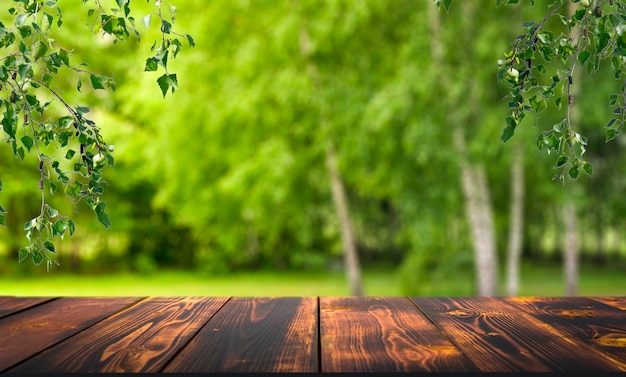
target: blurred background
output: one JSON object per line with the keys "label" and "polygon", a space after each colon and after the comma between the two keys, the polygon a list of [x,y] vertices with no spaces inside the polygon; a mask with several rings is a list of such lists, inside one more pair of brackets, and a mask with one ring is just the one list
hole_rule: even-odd
{"label": "blurred background", "polygon": [[[22,224],[40,211],[36,157],[19,162],[7,148],[0,148],[0,175],[4,183],[0,202],[8,210],[7,228],[0,228],[0,295],[407,295],[466,296],[480,294],[480,275],[494,274],[497,295],[626,295],[625,191],[626,167],[625,138],[606,143],[603,127],[609,119],[608,96],[620,87],[606,65],[591,79],[581,75],[576,129],[589,138],[587,157],[594,167],[594,174],[561,184],[553,181],[555,158],[537,150],[536,137],[564,117],[564,110],[547,109],[536,120],[528,116],[512,140],[503,145],[499,140],[507,114],[506,85],[496,81],[497,62],[523,30],[520,23],[545,15],[544,5],[495,7],[495,1],[455,2],[449,14],[437,12],[429,0],[336,0],[314,1],[172,0],[178,11],[175,29],[193,36],[197,45],[170,62],[170,71],[177,73],[180,89],[164,100],[155,81],[160,74],[142,72],[153,40],[161,35],[138,24],[143,40],[113,45],[109,39],[92,35],[82,4],[62,5],[65,24],[55,37],[60,44],[74,47],[72,61],[89,63],[89,70],[115,76],[117,92],[75,91],[75,76],[56,83],[70,103],[89,106],[108,143],[114,145],[115,167],[105,169],[107,210],[113,226],[106,231],[86,205],[75,206],[62,192],[48,198],[52,206],[73,219],[78,227],[74,237],[56,241],[61,266],[48,271],[29,262],[18,263],[17,250],[26,244]],[[151,4],[133,2],[136,20],[151,11]],[[574,280],[565,273],[567,254],[575,255]]]}

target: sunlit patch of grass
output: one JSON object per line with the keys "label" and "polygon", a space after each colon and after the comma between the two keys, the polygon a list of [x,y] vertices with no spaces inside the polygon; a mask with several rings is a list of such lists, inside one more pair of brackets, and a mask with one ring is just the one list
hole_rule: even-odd
{"label": "sunlit patch of grass", "polygon": [[[89,276],[54,273],[29,277],[0,277],[0,295],[41,296],[197,296],[349,296],[349,287],[343,274],[337,273],[251,272],[214,276],[204,276],[199,273],[168,271],[145,275],[138,275],[127,273]],[[400,294],[398,279],[394,277],[393,271],[366,272],[364,274],[364,287],[368,295],[396,296]]]}
{"label": "sunlit patch of grass", "polygon": [[[244,296],[346,296],[350,295],[347,279],[341,271],[315,272],[264,271],[236,273],[212,276],[195,272],[163,271],[145,275],[126,273],[90,275],[72,275],[63,271],[54,271],[42,274],[13,276],[9,275],[0,276],[0,295],[35,296]],[[397,271],[392,269],[368,270],[363,273],[365,295],[374,296],[402,296],[407,294],[425,296],[470,296],[475,294],[473,274],[467,271],[460,272],[452,277],[429,282],[417,289],[408,289],[402,286],[402,280]],[[626,275],[621,266],[612,264],[602,267],[582,263],[580,270],[579,295],[594,296],[626,296]],[[553,263],[526,263],[522,266],[520,296],[565,296],[565,287],[561,265]],[[505,294],[504,283],[500,294]]]}

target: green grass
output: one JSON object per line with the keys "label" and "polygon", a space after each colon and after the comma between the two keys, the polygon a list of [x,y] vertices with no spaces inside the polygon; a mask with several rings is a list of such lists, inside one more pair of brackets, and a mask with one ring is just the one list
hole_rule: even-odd
{"label": "green grass", "polygon": [[[313,273],[291,272],[249,272],[215,276],[206,276],[199,273],[170,271],[159,272],[149,275],[139,275],[128,273],[93,275],[71,275],[61,271],[18,276],[0,276],[0,295],[34,296],[193,296],[345,296],[350,294],[347,282],[342,272]],[[579,294],[591,296],[626,296],[626,277],[623,266],[613,265],[602,267],[582,265],[580,275]],[[562,296],[565,292],[561,268],[556,264],[526,264],[522,268],[522,286],[520,294],[526,296]],[[368,270],[363,273],[365,293],[372,296],[400,296],[405,294],[399,274],[393,270],[386,269],[378,271]],[[474,282],[471,274],[458,273],[454,278],[423,289],[415,295],[448,296],[472,295]]]}
{"label": "green grass", "polygon": [[[0,277],[0,295],[33,296],[151,296],[155,295],[168,296],[324,296],[344,296],[349,295],[348,283],[341,273],[331,273],[251,272],[212,277],[207,277],[197,273],[168,271],[145,275],[137,275],[126,273],[88,276],[74,275],[52,272],[48,274],[25,277]],[[368,272],[364,274],[364,288],[369,295],[397,296],[401,294],[399,279],[390,271]]]}
{"label": "green grass", "polygon": [[[608,264],[602,267],[583,262],[580,268],[579,283],[579,290],[578,294],[582,296],[626,296],[626,269],[623,263],[619,264]],[[562,268],[557,264],[525,264],[522,270],[522,278],[521,295],[532,296],[548,295],[549,296],[561,296],[565,295],[565,286]]]}

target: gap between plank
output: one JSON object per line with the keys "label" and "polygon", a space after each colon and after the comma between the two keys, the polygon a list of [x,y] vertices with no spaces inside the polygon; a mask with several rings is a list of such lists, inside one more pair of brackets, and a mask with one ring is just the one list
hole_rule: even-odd
{"label": "gap between plank", "polygon": [[168,360],[164,362],[162,366],[157,373],[162,373],[165,369],[187,346],[198,334],[214,317],[219,312],[223,309],[226,304],[232,300],[233,296],[229,296],[222,304],[206,321],[203,325],[198,328],[195,332],[185,343],[181,345],[178,349]]}

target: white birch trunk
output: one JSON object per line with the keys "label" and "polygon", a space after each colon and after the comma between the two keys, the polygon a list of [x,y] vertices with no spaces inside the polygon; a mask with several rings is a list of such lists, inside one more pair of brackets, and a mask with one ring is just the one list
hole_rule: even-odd
{"label": "white birch trunk", "polygon": [[353,229],[347,197],[343,183],[338,168],[336,158],[336,153],[332,145],[327,150],[326,159],[327,157],[327,168],[330,179],[332,195],[335,208],[340,224],[341,236],[344,252],[344,262],[349,282],[351,295],[356,296],[362,296],[363,292],[360,266]]}
{"label": "white birch trunk", "polygon": [[519,294],[520,280],[520,267],[524,218],[523,214],[524,200],[524,190],[523,151],[521,144],[516,140],[514,147],[514,151],[513,162],[511,168],[511,202],[507,253],[508,257],[507,270],[507,294],[510,296],[515,296]]}
{"label": "white birch trunk", "polygon": [[[349,282],[351,295],[358,296],[363,296],[363,291],[360,264],[356,244],[345,187],[338,168],[335,149],[332,141],[329,141],[329,146],[326,151],[326,166],[329,177],[333,202],[340,226],[341,239],[344,252],[344,266]],[[302,27],[299,34],[299,39],[300,51],[303,57],[307,58],[310,56],[312,47],[310,37],[306,28]],[[306,68],[308,73],[311,77],[318,91],[320,90],[320,85],[319,74],[316,65],[309,61]],[[322,110],[321,121],[323,125],[326,120],[324,113]]]}
{"label": "white birch trunk", "polygon": [[563,205],[562,212],[564,223],[565,232],[564,237],[564,272],[566,284],[566,296],[575,296],[578,292],[578,254],[579,244],[577,226],[577,221],[575,204],[569,201]]}
{"label": "white birch trunk", "polygon": [[[454,142],[460,158],[461,184],[464,196],[467,219],[470,227],[474,253],[478,295],[483,296],[492,296],[497,295],[498,279],[497,269],[498,263],[496,249],[494,224],[491,203],[491,197],[483,163],[471,163],[467,161],[467,150],[464,129],[465,125],[463,119],[454,119],[454,114],[447,119],[450,123],[455,125],[454,134]],[[441,26],[438,12],[431,7],[430,19],[431,39],[431,54],[434,66],[442,66],[444,57],[444,45],[441,39]],[[474,9],[471,1],[463,1],[461,5],[467,18],[470,19]],[[445,88],[450,88],[450,84],[444,74],[441,85]],[[469,92],[474,92],[470,84]]]}
{"label": "white birch trunk", "polygon": [[[566,295],[571,296],[576,295],[578,290],[578,265],[579,243],[578,237],[576,205],[572,198],[567,198],[562,209],[565,230],[564,237],[564,248],[563,253],[564,271],[566,286]],[[570,89],[570,94],[573,96],[574,104],[570,105],[569,114],[569,119],[572,126],[578,125],[580,118],[578,108],[575,104],[579,101],[581,75],[579,70],[575,70],[572,76],[573,80]],[[571,17],[575,13],[578,4],[570,3],[568,6],[568,12]],[[571,30],[571,37],[575,36],[579,32],[576,27]]]}

